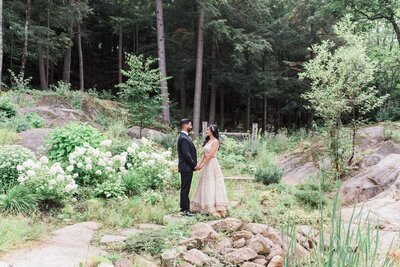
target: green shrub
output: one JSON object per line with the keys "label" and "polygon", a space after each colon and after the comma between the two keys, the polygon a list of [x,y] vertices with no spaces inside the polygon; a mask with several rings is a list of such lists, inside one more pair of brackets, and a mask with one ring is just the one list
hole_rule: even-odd
{"label": "green shrub", "polygon": [[95,194],[96,197],[113,198],[117,198],[122,199],[125,195],[125,189],[124,185],[122,181],[118,179],[111,179],[97,185],[96,186],[94,190]]}
{"label": "green shrub", "polygon": [[82,106],[83,94],[81,91],[75,91],[71,90],[71,84],[63,82],[64,81],[58,81],[57,85],[52,85],[51,84],[50,89],[56,92],[56,94],[67,99],[74,108],[79,110]]}
{"label": "green shrub", "polygon": [[178,245],[179,241],[180,241],[189,235],[190,229],[189,224],[186,220],[186,222],[172,225],[168,225],[167,227],[157,230],[153,231],[146,231],[146,232],[134,235],[128,238],[124,245],[123,250],[127,252],[139,254],[145,252],[149,253],[154,256],[158,256],[165,250],[174,246]]}
{"label": "green shrub", "polygon": [[29,113],[25,115],[27,120],[33,128],[42,128],[45,124],[45,120],[37,113]]}
{"label": "green shrub", "polygon": [[45,120],[36,113],[29,113],[27,114],[18,114],[10,118],[6,118],[0,119],[0,126],[4,128],[12,129],[19,133],[20,132],[28,130],[32,128],[40,128],[44,126],[45,122]]}
{"label": "green shrub", "polygon": [[10,187],[17,184],[18,174],[17,166],[30,159],[34,159],[34,153],[28,149],[18,145],[4,145],[0,147],[0,190]]}
{"label": "green shrub", "polygon": [[124,185],[126,189],[127,194],[131,196],[133,195],[137,195],[144,191],[148,186],[147,182],[138,171],[129,171],[128,173],[124,175],[123,180]]}
{"label": "green shrub", "polygon": [[15,74],[13,71],[9,70],[10,76],[11,76],[12,84],[13,89],[18,92],[25,92],[30,89],[30,83],[32,79],[32,77],[25,78],[24,74],[21,71],[19,74]]}
{"label": "green shrub", "polygon": [[21,114],[17,114],[17,115],[11,118],[4,120],[1,121],[1,127],[12,129],[16,131],[17,133],[22,132],[28,130],[32,128],[31,124],[27,119],[25,115]]}
{"label": "green shrub", "polygon": [[18,140],[19,139],[18,135],[14,129],[1,128],[0,131],[0,145],[10,145],[15,144]]}
{"label": "green shrub", "polygon": [[32,193],[25,187],[20,185],[11,188],[7,190],[7,191],[4,195],[0,195],[0,211],[6,213],[12,213],[14,214],[19,213],[23,213],[27,214],[37,209],[36,202],[36,196]]}
{"label": "green shrub", "polygon": [[261,182],[266,185],[277,183],[279,183],[283,175],[283,170],[280,168],[274,165],[264,168],[260,168],[256,171],[255,175],[255,179],[257,182]]}
{"label": "green shrub", "polygon": [[12,99],[6,95],[2,94],[4,95],[0,95],[0,117],[10,118],[16,115],[17,113],[17,107],[14,103]]}
{"label": "green shrub", "polygon": [[49,159],[55,162],[60,162],[64,164],[68,163],[68,155],[74,151],[76,147],[81,147],[86,143],[93,147],[98,147],[103,138],[100,132],[95,128],[91,126],[85,124],[73,122],[61,128],[56,129],[48,136],[47,143],[49,147],[49,151],[48,153]]}
{"label": "green shrub", "polygon": [[160,192],[152,190],[148,190],[142,194],[142,196],[145,202],[150,204],[153,205],[154,205],[162,201],[163,199],[163,197]]}
{"label": "green shrub", "polygon": [[305,190],[299,189],[295,194],[295,198],[301,203],[302,203],[312,208],[318,208],[320,204],[321,205],[325,205],[326,203],[326,198],[324,194],[319,190],[315,190],[308,188]]}

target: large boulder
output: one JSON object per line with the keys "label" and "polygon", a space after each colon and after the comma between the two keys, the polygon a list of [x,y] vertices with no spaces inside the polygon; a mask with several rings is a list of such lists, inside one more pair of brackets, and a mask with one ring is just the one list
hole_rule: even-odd
{"label": "large boulder", "polygon": [[357,204],[356,206],[351,206],[342,208],[341,212],[344,222],[349,223],[356,223],[358,222],[350,219],[354,216],[353,213],[362,217],[361,222],[366,224],[367,223],[379,225],[379,229],[386,231],[400,232],[400,181],[395,182],[389,189],[381,193],[365,202]]}
{"label": "large boulder", "polygon": [[173,248],[163,252],[161,255],[162,266],[167,267],[172,267],[176,266],[179,261],[180,261],[180,257],[183,255],[183,251],[179,248]]}
{"label": "large boulder", "polygon": [[376,126],[370,126],[359,129],[356,134],[356,147],[355,147],[357,151],[363,151],[368,149],[377,145],[385,139],[385,128],[382,126],[378,125]]}
{"label": "large boulder", "polygon": [[165,135],[164,133],[152,129],[144,128],[141,129],[140,127],[136,126],[129,128],[127,132],[130,137],[135,139],[139,139],[143,137],[148,138],[161,139],[166,136]]}
{"label": "large boulder", "polygon": [[284,264],[284,258],[281,256],[275,256],[275,257],[271,259],[272,260],[268,263],[267,267],[282,267]]}
{"label": "large boulder", "polygon": [[257,253],[252,249],[247,247],[245,247],[233,251],[225,255],[225,261],[230,263],[231,264],[239,264],[243,262],[251,260],[257,257]]}
{"label": "large boulder", "polygon": [[310,144],[306,147],[300,147],[293,151],[278,158],[276,164],[283,170],[283,174],[282,181],[288,184],[294,185],[305,182],[309,178],[317,175],[321,167],[325,169],[330,169],[331,165],[329,160],[323,157],[325,149],[322,141]]}
{"label": "large boulder", "polygon": [[190,237],[191,238],[196,239],[202,244],[204,244],[214,239],[217,239],[219,236],[217,232],[215,232],[213,228],[209,225],[205,223],[198,223],[192,226],[192,231]]}
{"label": "large boulder", "polygon": [[45,151],[45,140],[50,132],[51,132],[51,129],[44,128],[40,128],[38,129],[32,129],[19,133],[19,139],[18,144],[29,149],[35,153],[37,155],[43,155]]}
{"label": "large boulder", "polygon": [[248,247],[252,249],[258,254],[265,255],[265,254],[269,254],[273,245],[273,242],[270,240],[259,234],[257,234],[257,235],[246,241],[247,248]]}
{"label": "large boulder", "polygon": [[196,266],[201,266],[205,265],[210,262],[210,258],[205,254],[199,250],[197,249],[192,249],[183,255],[183,259],[189,263]]}
{"label": "large boulder", "polygon": [[45,121],[47,127],[59,127],[63,126],[68,123],[74,121],[87,122],[91,124],[92,126],[99,127],[97,123],[94,122],[93,118],[90,117],[82,111],[80,111],[70,108],[55,107],[41,106],[26,108],[22,108],[18,110],[21,114],[28,113],[38,113]]}
{"label": "large boulder", "polygon": [[357,175],[344,182],[341,188],[341,198],[344,204],[352,204],[366,201],[374,197],[380,193],[388,189],[392,185],[400,181],[399,177],[400,165],[400,154],[390,154],[374,166],[366,169],[362,171]]}
{"label": "large boulder", "polygon": [[233,218],[227,218],[222,220],[212,221],[208,222],[208,223],[215,231],[219,232],[223,231],[224,232],[231,232],[239,230],[240,228],[243,224],[240,220]]}

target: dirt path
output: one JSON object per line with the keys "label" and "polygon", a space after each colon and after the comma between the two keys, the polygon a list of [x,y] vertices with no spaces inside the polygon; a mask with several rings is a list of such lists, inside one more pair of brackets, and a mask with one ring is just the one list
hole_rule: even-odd
{"label": "dirt path", "polygon": [[17,250],[10,253],[3,258],[4,263],[0,261],[0,266],[25,267],[78,267],[80,263],[85,261],[91,257],[102,254],[102,251],[98,248],[91,245],[90,243],[95,232],[99,228],[99,224],[95,222],[83,222],[56,230],[50,238],[40,245],[35,247]]}

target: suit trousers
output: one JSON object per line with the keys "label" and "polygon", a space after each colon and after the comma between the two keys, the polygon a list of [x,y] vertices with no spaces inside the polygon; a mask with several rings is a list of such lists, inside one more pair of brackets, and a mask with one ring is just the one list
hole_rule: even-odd
{"label": "suit trousers", "polygon": [[186,211],[190,211],[190,205],[189,194],[191,186],[193,175],[193,171],[189,172],[187,172],[181,173],[181,182],[180,201],[180,208],[182,212]]}

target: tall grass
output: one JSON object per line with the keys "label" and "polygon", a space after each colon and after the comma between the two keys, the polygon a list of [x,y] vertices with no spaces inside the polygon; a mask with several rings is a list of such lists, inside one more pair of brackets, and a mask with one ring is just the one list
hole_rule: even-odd
{"label": "tall grass", "polygon": [[[296,233],[294,225],[286,229],[286,233],[292,236],[289,248],[288,255],[285,259],[285,266],[334,267],[371,267],[380,266],[385,267],[394,266],[388,257],[379,260],[377,256],[379,240],[379,228],[370,222],[368,218],[362,219],[361,210],[357,212],[354,207],[352,215],[348,223],[343,222],[339,207],[339,194],[336,193],[332,206],[330,224],[328,227],[325,226],[322,219],[320,221],[318,246],[312,252],[309,258],[301,262],[297,256],[295,247]],[[321,219],[324,211],[322,204],[319,208]],[[295,262],[290,261],[295,258]]]}
{"label": "tall grass", "polygon": [[29,191],[26,187],[19,185],[6,190],[6,194],[0,195],[0,212],[11,214],[16,214],[21,213],[28,214],[33,211],[37,210],[37,200],[36,196]]}
{"label": "tall grass", "polygon": [[45,236],[47,228],[44,222],[34,217],[26,217],[21,215],[15,216],[6,216],[0,214],[0,259],[1,255],[10,250],[29,245],[29,244],[40,239]]}

